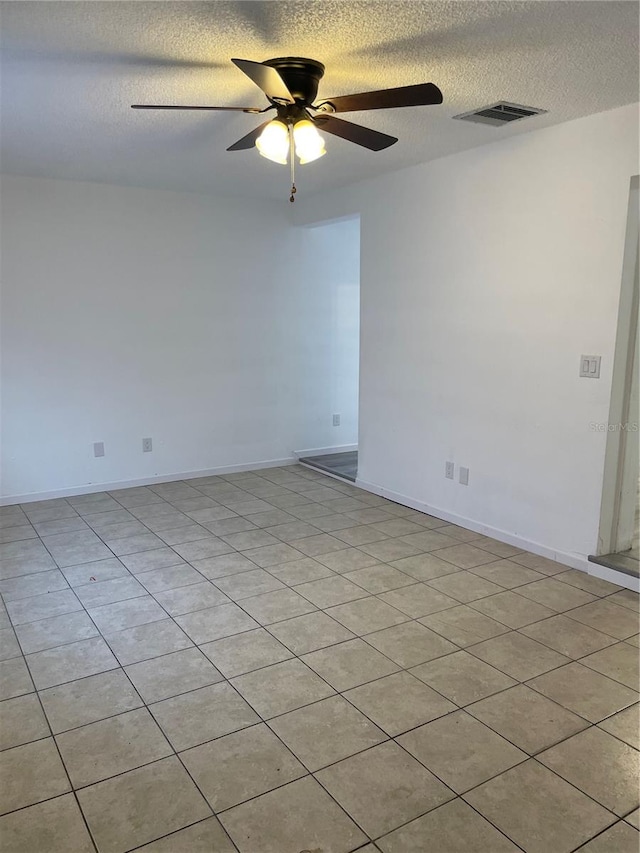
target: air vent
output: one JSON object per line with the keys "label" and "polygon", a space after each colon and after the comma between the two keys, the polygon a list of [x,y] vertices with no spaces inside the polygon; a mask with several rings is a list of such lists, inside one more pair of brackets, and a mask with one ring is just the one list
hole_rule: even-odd
{"label": "air vent", "polygon": [[533,116],[546,113],[546,110],[505,102],[498,102],[498,103],[469,112],[455,116],[453,118],[468,121],[495,126],[500,126]]}

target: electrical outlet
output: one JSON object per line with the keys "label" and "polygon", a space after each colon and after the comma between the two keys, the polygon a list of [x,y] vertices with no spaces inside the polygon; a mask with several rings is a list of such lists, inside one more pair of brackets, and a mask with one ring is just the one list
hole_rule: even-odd
{"label": "electrical outlet", "polygon": [[143,438],[142,441],[142,451],[145,452],[151,452],[152,450],[152,439],[150,438]]}
{"label": "electrical outlet", "polygon": [[333,414],[333,426],[336,427],[340,426],[341,420],[341,415],[339,414]]}
{"label": "electrical outlet", "polygon": [[454,463],[449,461],[445,462],[445,478],[453,480],[454,478]]}
{"label": "electrical outlet", "polygon": [[459,472],[459,480],[460,484],[468,485],[469,481],[469,468],[464,467],[460,467]]}
{"label": "electrical outlet", "polygon": [[93,444],[94,457],[104,457],[105,455],[104,442],[97,442]]}

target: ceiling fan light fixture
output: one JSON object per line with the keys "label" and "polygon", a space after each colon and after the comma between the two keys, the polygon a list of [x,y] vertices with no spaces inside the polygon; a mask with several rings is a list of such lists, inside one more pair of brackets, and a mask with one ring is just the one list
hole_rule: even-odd
{"label": "ceiling fan light fixture", "polygon": [[255,144],[261,156],[279,164],[286,165],[290,146],[289,141],[289,132],[286,124],[278,119],[275,119],[268,123],[260,135],[257,139]]}
{"label": "ceiling fan light fixture", "polygon": [[296,153],[302,165],[313,161],[319,158],[325,154],[326,150],[323,138],[317,130],[313,122],[308,119],[301,119],[293,126],[293,133]]}

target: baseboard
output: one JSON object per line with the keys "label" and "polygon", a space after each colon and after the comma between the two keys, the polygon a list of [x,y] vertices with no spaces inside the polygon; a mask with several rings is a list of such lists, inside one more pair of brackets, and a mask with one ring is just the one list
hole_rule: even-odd
{"label": "baseboard", "polygon": [[53,491],[29,493],[21,495],[12,495],[0,497],[0,506],[4,506],[94,493],[183,480],[277,467],[296,464],[297,459],[292,456],[281,459],[266,460],[194,471],[157,475],[150,477],[131,480],[86,484]]}
{"label": "baseboard", "polygon": [[352,452],[358,450],[358,444],[349,444],[330,447],[293,451],[293,455],[298,459],[302,457],[319,456],[328,455],[345,452]]}
{"label": "baseboard", "polygon": [[635,591],[640,591],[638,579],[620,572],[589,562],[587,557],[553,549],[541,544],[442,509],[357,478],[355,486],[408,507],[433,516],[513,546],[550,559],[574,569],[579,570]]}

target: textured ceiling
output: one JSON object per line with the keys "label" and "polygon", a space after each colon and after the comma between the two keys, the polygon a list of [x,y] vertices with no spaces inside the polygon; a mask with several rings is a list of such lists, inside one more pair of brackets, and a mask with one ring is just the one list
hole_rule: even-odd
{"label": "textured ceiling", "polygon": [[[1,2],[2,89],[0,128],[2,170],[9,173],[258,197],[287,197],[288,170],[260,158],[255,150],[227,153],[224,149],[259,123],[261,118],[240,113],[194,113],[131,111],[129,104],[142,102],[266,106],[261,92],[230,61],[231,56],[259,60],[285,55],[311,56],[327,65],[320,89],[321,97],[431,81],[443,89],[444,105],[349,114],[342,116],[399,137],[398,144],[376,154],[332,136],[327,138],[327,156],[298,170],[300,195],[343,184],[638,100],[638,3],[632,2],[356,2],[337,0],[246,2],[97,2]],[[513,126],[497,128],[452,121],[451,116],[503,99],[546,109],[549,113]]]}

